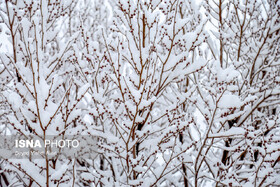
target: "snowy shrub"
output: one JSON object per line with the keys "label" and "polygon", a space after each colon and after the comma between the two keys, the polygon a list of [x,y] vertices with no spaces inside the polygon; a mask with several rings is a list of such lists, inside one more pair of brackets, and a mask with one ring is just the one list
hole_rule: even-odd
{"label": "snowy shrub", "polygon": [[54,157],[48,155],[49,148],[45,148],[39,158],[30,156],[23,159],[7,158],[1,151],[0,174],[0,186],[196,186],[279,186],[280,136],[280,97],[279,29],[280,15],[279,1],[270,0],[246,0],[242,1],[210,0],[197,2],[193,0],[107,0],[103,2],[92,0],[77,1],[31,0],[2,0],[0,4],[0,38],[4,38],[0,46],[0,128],[1,136],[24,137],[32,137],[42,140],[52,137],[64,139],[68,136],[82,138],[95,137],[75,155],[64,157],[62,153]]}

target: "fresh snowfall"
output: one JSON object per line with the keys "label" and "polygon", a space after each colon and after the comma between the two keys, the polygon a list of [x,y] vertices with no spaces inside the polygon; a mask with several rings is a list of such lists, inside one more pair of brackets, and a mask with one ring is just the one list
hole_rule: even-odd
{"label": "fresh snowfall", "polygon": [[185,187],[280,187],[280,0],[0,0],[0,187]]}

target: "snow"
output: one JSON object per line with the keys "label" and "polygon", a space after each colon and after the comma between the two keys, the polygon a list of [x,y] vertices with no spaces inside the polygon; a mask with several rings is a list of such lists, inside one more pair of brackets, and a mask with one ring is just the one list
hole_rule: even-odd
{"label": "snow", "polygon": [[213,138],[217,137],[216,138],[220,137],[224,137],[237,136],[241,136],[245,134],[245,130],[243,128],[239,127],[232,127],[232,128],[224,132],[222,132],[211,134],[209,136],[210,138],[215,137]]}
{"label": "snow", "polygon": [[15,110],[19,110],[22,104],[22,100],[20,96],[16,93],[12,92],[14,93],[11,93],[7,94],[8,98],[10,102],[13,106]]}
{"label": "snow", "polygon": [[65,163],[65,164],[60,167],[59,168],[59,169],[54,172],[51,176],[51,180],[57,180],[61,179],[67,170],[68,168],[68,164]]}
{"label": "snow", "polygon": [[238,97],[240,96],[234,95],[228,93],[223,95],[222,96],[218,104],[218,107],[223,108],[240,108],[242,105],[243,104],[240,98]]}
{"label": "snow", "polygon": [[202,58],[197,58],[199,59],[196,59],[194,63],[193,63],[189,66],[187,68],[185,71],[186,71],[186,74],[189,74],[197,71],[203,68],[207,63],[207,62],[206,60]]}
{"label": "snow", "polygon": [[[78,159],[82,159],[85,153],[94,159],[86,159],[84,167],[78,162],[59,158],[54,162],[47,162],[43,159],[9,160],[1,162],[2,171],[16,185],[28,185],[31,177],[42,186],[46,186],[46,164],[49,164],[50,186],[54,186],[54,180],[62,180],[59,186],[80,185],[87,180],[94,181],[94,185],[117,186],[141,185],[146,186],[182,186],[185,171],[191,187],[198,180],[197,186],[213,186],[216,180],[225,186],[246,186],[257,185],[266,177],[265,185],[271,185],[277,178],[277,173],[272,166],[279,157],[279,94],[279,63],[276,56],[277,38],[275,34],[265,40],[262,35],[279,30],[276,17],[262,15],[264,10],[254,9],[254,4],[248,1],[248,5],[243,2],[237,7],[240,18],[245,19],[242,10],[250,9],[251,22],[243,32],[241,55],[238,62],[236,56],[238,48],[240,29],[235,12],[231,10],[232,3],[222,2],[224,28],[219,30],[215,13],[206,17],[207,9],[219,11],[214,1],[178,1],[169,0],[133,1],[122,0],[118,1],[107,0],[103,3],[97,0],[79,1],[75,7],[75,1],[50,1],[44,0],[32,2],[31,15],[23,0],[15,6],[9,2],[10,17],[16,12],[23,19],[15,18],[13,30],[15,35],[16,45],[12,46],[7,16],[4,2],[0,6],[0,13],[5,23],[0,23],[1,32],[0,85],[0,125],[1,133],[22,134],[26,136],[33,134],[41,136],[61,134],[83,136],[92,135],[98,140],[88,142],[79,153]],[[222,160],[224,150],[229,151],[229,164],[223,165]],[[220,36],[224,37],[222,66],[220,60]],[[262,73],[249,82],[250,71],[258,74],[258,70]],[[22,77],[21,83],[16,80],[16,69]],[[12,47],[16,49],[17,62],[13,63],[14,56]],[[239,158],[244,151],[249,152],[243,160]],[[144,34],[143,25],[143,14],[147,22]],[[22,169],[12,166],[22,162]],[[274,18],[265,25],[265,21],[270,17]],[[91,143],[99,145],[92,150]],[[268,61],[268,65],[263,66],[264,59]],[[248,183],[243,182],[242,178],[248,178]],[[273,6],[269,14],[277,10]],[[258,159],[253,158],[258,150]],[[35,130],[30,133],[28,126]],[[1,74],[5,67],[9,70]],[[251,70],[253,62],[256,68]],[[0,146],[1,154],[5,152]],[[181,170],[184,164],[186,171]],[[73,8],[71,16],[69,8]],[[229,126],[230,122],[234,122],[233,126]]]}

